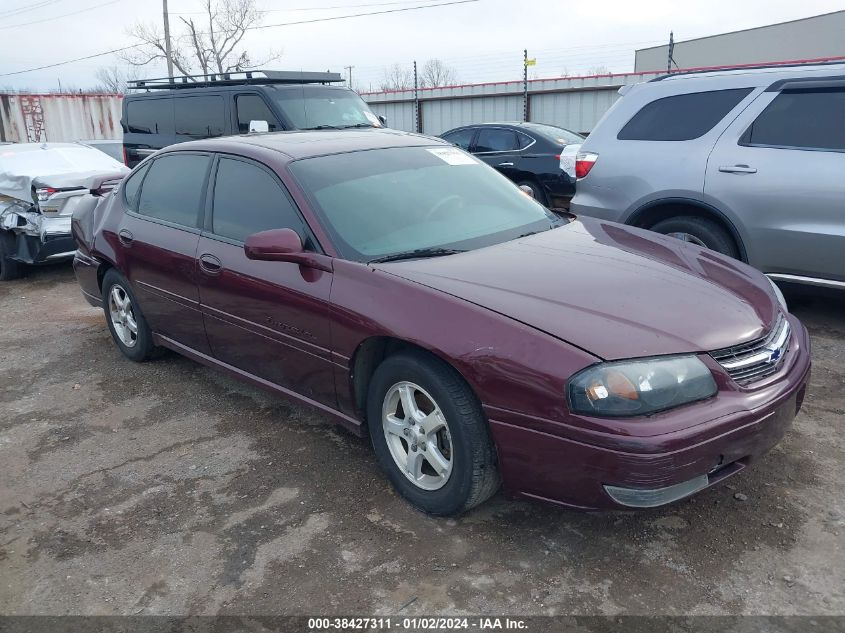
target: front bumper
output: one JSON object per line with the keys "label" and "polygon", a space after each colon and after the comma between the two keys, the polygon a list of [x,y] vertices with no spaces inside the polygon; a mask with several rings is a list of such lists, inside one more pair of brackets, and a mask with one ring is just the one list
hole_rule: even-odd
{"label": "front bumper", "polygon": [[745,409],[669,434],[625,439],[625,447],[621,448],[617,438],[599,446],[594,436],[563,437],[529,427],[530,421],[518,414],[486,407],[499,457],[499,465],[506,489],[517,494],[582,509],[615,509],[654,507],[682,499],[737,473],[773,448],[787,432],[803,401],[810,373],[809,339],[805,328],[796,319],[795,359],[778,379],[757,391],[748,390]]}

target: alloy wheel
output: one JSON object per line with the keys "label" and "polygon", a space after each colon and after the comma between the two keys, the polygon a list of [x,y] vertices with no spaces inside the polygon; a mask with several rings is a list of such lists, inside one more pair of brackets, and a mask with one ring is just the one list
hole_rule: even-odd
{"label": "alloy wheel", "polygon": [[114,284],[110,290],[108,304],[111,321],[115,332],[121,343],[130,349],[136,345],[138,337],[138,327],[130,297],[124,288],[118,284]]}
{"label": "alloy wheel", "polygon": [[393,385],[386,393],[382,409],[383,430],[388,448],[397,466],[413,484],[422,489],[430,491],[442,488],[448,481],[453,468],[454,455],[452,442],[448,424],[440,408],[431,395],[415,383],[404,381]]}

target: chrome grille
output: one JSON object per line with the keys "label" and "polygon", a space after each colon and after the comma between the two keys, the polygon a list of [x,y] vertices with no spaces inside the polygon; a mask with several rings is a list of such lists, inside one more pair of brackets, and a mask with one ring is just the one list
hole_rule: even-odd
{"label": "chrome grille", "polygon": [[746,385],[773,374],[779,370],[783,363],[789,346],[790,338],[790,327],[786,318],[780,313],[773,329],[765,336],[750,342],[710,352],[711,356],[725,369],[735,382],[741,385]]}

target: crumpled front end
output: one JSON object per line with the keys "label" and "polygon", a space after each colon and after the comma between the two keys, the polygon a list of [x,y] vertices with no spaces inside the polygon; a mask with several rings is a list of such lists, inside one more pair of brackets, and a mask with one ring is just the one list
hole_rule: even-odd
{"label": "crumpled front end", "polygon": [[[11,255],[15,260],[28,264],[37,264],[71,258],[76,248],[71,232],[71,219],[72,209],[76,204],[68,205],[72,208],[52,211],[42,210],[38,204],[12,199],[0,200],[0,227],[15,236],[15,244]],[[82,189],[75,197],[79,198],[88,191]]]}

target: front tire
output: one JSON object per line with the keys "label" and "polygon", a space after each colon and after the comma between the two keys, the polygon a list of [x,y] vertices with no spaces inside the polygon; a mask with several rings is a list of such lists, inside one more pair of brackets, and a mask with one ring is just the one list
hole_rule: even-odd
{"label": "front tire", "polygon": [[484,415],[475,395],[457,372],[440,360],[419,352],[405,352],[387,358],[376,370],[370,382],[367,403],[367,416],[372,444],[380,465],[398,492],[416,507],[430,514],[444,516],[459,514],[487,500],[499,487],[500,479],[495,463],[495,452]]}
{"label": "front tire", "polygon": [[713,250],[733,258],[739,259],[739,251],[736,244],[727,230],[713,220],[694,216],[681,216],[664,220],[654,225],[650,230]]}
{"label": "front tire", "polygon": [[136,362],[142,362],[152,357],[157,349],[152,340],[152,335],[135,296],[127,280],[116,270],[112,268],[106,272],[103,280],[102,289],[103,305],[108,326],[114,341],[125,357]]}

